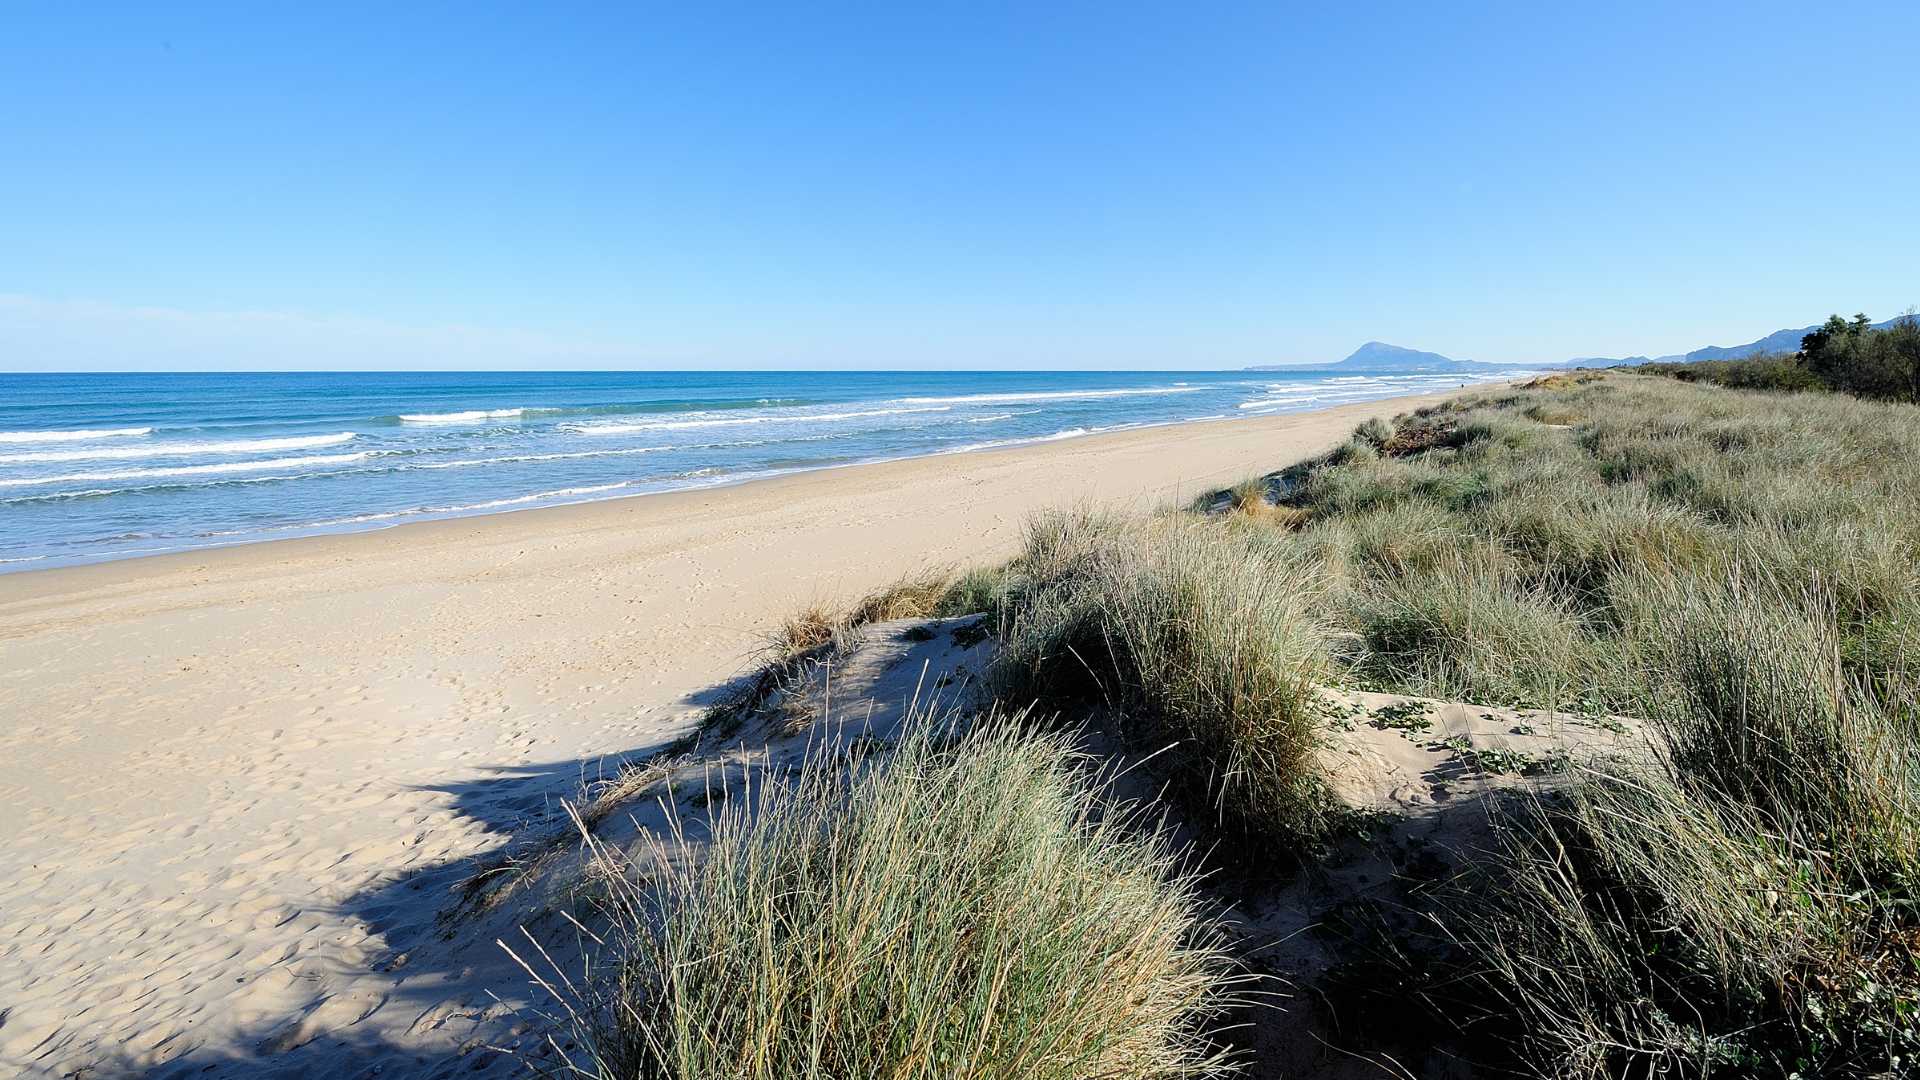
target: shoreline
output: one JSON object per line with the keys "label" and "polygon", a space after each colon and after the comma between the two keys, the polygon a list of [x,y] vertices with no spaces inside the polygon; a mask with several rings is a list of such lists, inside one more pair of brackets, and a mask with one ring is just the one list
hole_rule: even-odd
{"label": "shoreline", "polygon": [[1153,509],[1333,449],[1361,422],[1488,387],[1473,387],[1278,416],[1165,425],[1030,445],[813,470],[732,485],[0,574],[0,801],[14,810],[20,836],[0,850],[0,986],[16,988],[0,1038],[0,1069],[116,1071],[129,1052],[162,1060],[200,1050],[250,1068],[307,1040],[381,1058],[400,1076],[422,1057],[452,1058],[452,1039],[527,980],[488,941],[442,938],[449,890],[521,823],[579,796],[583,782],[670,742],[756,662],[771,627],[807,603],[843,604],[911,572],[993,562],[1016,551],[1032,515],[1053,508]]}
{"label": "shoreline", "polygon": [[653,500],[700,496],[813,476],[948,459],[1043,452],[1067,445],[1094,448],[1103,440],[1121,441],[1127,436],[1210,426],[1249,425],[1290,428],[1319,416],[1355,414],[1355,423],[1388,407],[1400,412],[1461,394],[1506,385],[1491,381],[1430,393],[1379,398],[1292,413],[1252,417],[1216,416],[1132,425],[1066,438],[1045,435],[1003,446],[936,450],[925,453],[800,467],[688,487],[628,493],[539,506],[500,509],[370,525],[363,528],[330,528],[302,525],[284,527],[289,531],[317,529],[281,537],[264,536],[81,561],[62,561],[49,566],[0,567],[0,606],[10,601],[12,586],[44,576],[125,566],[164,564],[167,560],[218,558],[220,553],[348,538],[390,536],[411,530],[542,515]]}
{"label": "shoreline", "polygon": [[[824,398],[758,398],[758,405],[809,405],[789,418],[749,406],[741,419],[656,419],[652,405],[578,404],[573,398],[609,401],[609,388],[564,384],[552,392],[559,404],[414,414],[408,396],[389,386],[367,390],[376,399],[338,415],[307,417],[297,393],[266,413],[310,421],[335,434],[313,435],[311,424],[262,437],[221,427],[221,395],[195,383],[181,386],[188,417],[201,414],[216,427],[193,430],[214,442],[179,442],[185,429],[170,426],[151,447],[144,440],[3,455],[7,510],[19,533],[0,555],[0,576],[296,538],[365,532],[400,525],[717,486],[882,461],[1015,448],[1111,432],[1286,415],[1512,380],[1512,371],[1498,375],[1370,375],[1262,383],[1238,373],[1192,373],[1192,379],[1165,384],[1162,373],[1096,373],[1096,385],[1062,372],[1044,388],[986,380],[977,386],[952,386],[950,375],[886,384],[785,385],[786,392],[824,394]],[[62,438],[151,417],[123,403],[88,420],[53,402],[45,423],[68,419]],[[177,464],[179,454],[332,446],[354,440],[342,454]],[[887,417],[823,434],[762,434],[762,429],[664,430],[793,421]],[[499,400],[548,402],[539,379],[519,393],[481,388]],[[425,422],[496,416],[509,428],[483,430]],[[125,455],[143,460],[95,462],[71,469],[39,462]],[[569,435],[654,429],[661,431],[579,441]],[[891,413],[953,413],[901,425]],[[634,410],[648,414],[609,425],[596,417]],[[502,465],[506,468],[425,473],[463,465]],[[94,480],[87,490],[55,490],[49,485]],[[1093,398],[1117,398],[1113,407],[1076,407]],[[1051,398],[1063,398],[1076,408],[1056,415]],[[935,395],[865,400],[882,392]],[[850,394],[845,410],[814,415]],[[984,421],[1013,421],[1004,428],[972,430]],[[537,415],[556,422],[519,425]],[[147,455],[170,457],[153,468]],[[119,431],[152,434],[154,426]]]}

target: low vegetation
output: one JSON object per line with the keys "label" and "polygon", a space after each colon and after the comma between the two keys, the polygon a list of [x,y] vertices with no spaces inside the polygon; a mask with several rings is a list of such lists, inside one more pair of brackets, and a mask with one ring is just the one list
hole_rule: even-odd
{"label": "low vegetation", "polygon": [[[816,649],[853,624],[891,617],[984,611],[999,643],[988,692],[1002,703],[1114,736],[1167,782],[1186,837],[1231,871],[1209,886],[1212,903],[1246,906],[1326,852],[1345,818],[1319,765],[1332,730],[1354,730],[1325,707],[1327,685],[1642,723],[1654,745],[1644,758],[1609,762],[1473,760],[1488,771],[1553,777],[1492,805],[1492,830],[1463,870],[1420,885],[1421,925],[1360,969],[1483,1075],[1814,1078],[1905,1075],[1920,1064],[1920,407],[1830,393],[1755,394],[1697,368],[1693,377],[1572,372],[1364,425],[1332,453],[1146,520],[1063,513],[1034,522],[1021,555],[1003,567],[912,582],[846,616],[819,616],[789,644]],[[923,733],[852,768],[824,768],[728,807],[705,854],[626,894],[620,993],[590,1038],[600,1075],[681,1077],[1170,1076],[1215,1073],[1227,1064],[1211,1034],[1233,987],[1196,882],[1180,875],[1169,836],[1103,807],[1060,736],[993,722],[972,735]],[[1817,357],[1897,355],[1912,328],[1861,332],[1845,323],[1794,361],[1760,361],[1853,393],[1861,360],[1835,366]],[[1426,720],[1387,710],[1375,726],[1424,731]],[[1902,399],[1885,379],[1869,396]]]}
{"label": "low vegetation", "polygon": [[1189,802],[1238,838],[1287,849],[1312,841],[1324,826],[1330,805],[1308,760],[1316,744],[1317,684],[1325,676],[1325,629],[1318,614],[1322,591],[1310,560],[1197,522],[1168,518],[1135,523],[1070,513],[1043,518],[1031,527],[1023,554],[1006,569],[996,594],[1002,645],[994,688],[1004,701],[1041,701],[1061,710],[1097,701],[1108,724],[1137,749],[1169,745],[1171,773]]}
{"label": "low vegetation", "polygon": [[1444,963],[1405,972],[1433,1006],[1537,1076],[1862,1076],[1898,1074],[1920,1052],[1919,753],[1913,704],[1920,539],[1920,411],[1829,396],[1770,397],[1621,376],[1567,375],[1404,417],[1390,436],[1365,431],[1332,458],[1268,478],[1275,501],[1307,515],[1290,541],[1315,552],[1338,587],[1343,621],[1363,642],[1346,666],[1357,682],[1444,698],[1545,704],[1646,717],[1657,737],[1657,767],[1591,772],[1556,799],[1527,802],[1506,816],[1500,842],[1455,889]]}
{"label": "low vegetation", "polygon": [[616,874],[609,901],[621,947],[609,1001],[581,1003],[584,1057],[573,1066],[588,1076],[763,1080],[895,1077],[905,1080],[1052,1080],[1198,1076],[1219,1071],[1226,1058],[1206,1030],[1233,1001],[1233,984],[1192,880],[1180,874],[1167,838],[1109,799],[1065,737],[1027,732],[1014,721],[989,719],[960,734],[924,717],[891,749],[854,766],[819,753],[797,775],[728,802],[704,843],[679,842]]}
{"label": "low vegetation", "polygon": [[1805,336],[1798,352],[1764,354],[1742,359],[1651,364],[1636,370],[1692,382],[1705,382],[1738,388],[1788,391],[1829,390],[1867,398],[1920,404],[1920,322],[1911,314],[1893,321],[1892,325],[1876,328],[1863,313],[1850,321],[1835,314],[1826,324]]}

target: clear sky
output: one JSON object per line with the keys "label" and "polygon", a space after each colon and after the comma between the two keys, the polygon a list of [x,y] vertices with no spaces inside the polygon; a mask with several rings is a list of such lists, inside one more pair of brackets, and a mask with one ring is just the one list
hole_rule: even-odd
{"label": "clear sky", "polygon": [[1515,6],[1211,4],[375,5],[6,3],[0,34],[0,369],[531,367],[1212,367],[1337,359],[1368,338],[1496,362],[1668,352],[1744,341],[1838,311],[1887,317],[1920,301],[1919,3]]}

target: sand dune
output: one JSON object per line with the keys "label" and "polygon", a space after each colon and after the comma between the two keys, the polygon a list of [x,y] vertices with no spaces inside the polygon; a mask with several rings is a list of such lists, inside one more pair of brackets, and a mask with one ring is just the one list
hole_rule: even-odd
{"label": "sand dune", "polygon": [[846,597],[926,565],[1007,554],[1033,511],[1075,503],[1159,506],[1333,446],[1362,418],[1403,410],[1438,395],[1298,415],[1123,432],[1044,445],[817,472],[733,487],[0,577],[0,800],[12,825],[0,850],[0,1070],[60,1076],[93,1064],[108,1073],[166,1065],[152,1076],[215,1066],[211,1075],[434,1075],[513,1067],[504,1059],[458,1057],[526,988],[490,940],[437,925],[451,885],[514,824],[569,796],[612,755],[647,751],[687,728],[707,692],[745,668],[767,627],[801,603]]}

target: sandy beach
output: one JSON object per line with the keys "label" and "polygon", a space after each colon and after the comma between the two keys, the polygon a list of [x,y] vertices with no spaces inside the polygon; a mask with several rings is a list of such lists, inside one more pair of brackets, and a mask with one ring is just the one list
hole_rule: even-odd
{"label": "sandy beach", "polygon": [[714,489],[0,576],[0,797],[12,826],[0,853],[0,1071],[42,1075],[215,1069],[214,1075],[435,1075],[476,1065],[449,1053],[525,979],[497,962],[491,942],[446,941],[434,919],[469,858],[491,849],[513,824],[569,796],[612,755],[643,753],[687,729],[709,692],[747,668],[770,626],[802,603],[846,599],[921,567],[989,562],[1011,551],[1033,512],[1078,503],[1142,509],[1165,505],[1335,446],[1356,423],[1447,396],[1372,402],[1301,415],[1134,430],[1048,444],[827,470]]}

